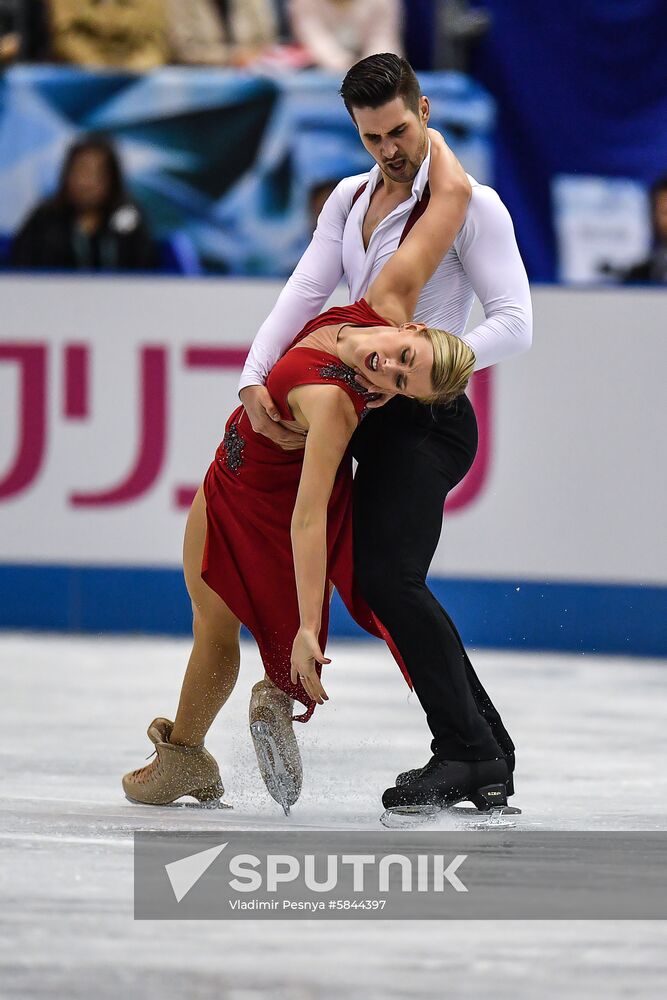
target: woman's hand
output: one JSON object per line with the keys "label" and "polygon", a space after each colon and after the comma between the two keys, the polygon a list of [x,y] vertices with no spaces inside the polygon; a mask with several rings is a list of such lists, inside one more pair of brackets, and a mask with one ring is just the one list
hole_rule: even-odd
{"label": "woman's hand", "polygon": [[316,664],[328,664],[332,661],[325,657],[320,648],[317,634],[313,631],[301,627],[294,640],[291,657],[291,680],[294,685],[300,680],[308,696],[318,704],[323,704],[328,698],[316,670]]}
{"label": "woman's hand", "polygon": [[449,147],[440,133],[433,129],[429,128],[428,133],[431,144],[431,158],[429,168],[429,184],[432,194],[458,194],[462,196],[467,204],[472,194],[470,183],[460,162]]}

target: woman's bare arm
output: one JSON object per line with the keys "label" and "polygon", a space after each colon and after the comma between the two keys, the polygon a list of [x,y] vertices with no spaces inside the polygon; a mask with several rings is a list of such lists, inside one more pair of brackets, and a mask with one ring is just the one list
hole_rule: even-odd
{"label": "woman's bare arm", "polygon": [[300,615],[300,629],[295,638],[292,653],[292,683],[300,677],[306,693],[320,704],[327,698],[316,671],[316,663],[328,663],[319,646],[319,634],[327,581],[327,510],[337,471],[358,422],[352,401],[344,390],[334,385],[308,385],[291,391],[289,401],[296,417],[298,411],[308,425],[303,467],[291,525],[291,536]]}
{"label": "woman's bare arm", "polygon": [[440,134],[429,128],[431,144],[431,157],[429,171],[430,200],[427,209],[414,226],[402,244],[384,266],[368,290],[365,298],[372,308],[398,325],[411,320],[421,291],[454,241],[464,221],[471,194],[470,183],[461,165]]}

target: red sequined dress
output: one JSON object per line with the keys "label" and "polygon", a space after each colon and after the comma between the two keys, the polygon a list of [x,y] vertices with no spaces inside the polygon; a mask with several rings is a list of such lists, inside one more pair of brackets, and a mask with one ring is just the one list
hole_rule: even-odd
{"label": "red sequined dress", "polygon": [[[291,648],[300,624],[290,530],[303,462],[303,451],[284,451],[264,436],[254,432],[242,405],[228,419],[224,437],[204,480],[207,509],[207,532],[202,565],[202,579],[216,592],[256,639],[266,672],[276,685],[306,706],[306,712],[296,718],[307,722],[315,706],[300,683],[293,685],[290,678]],[[349,306],[330,309],[307,324],[271,371],[266,384],[283,420],[295,420],[286,401],[289,391],[300,384],[338,384],[351,398],[359,421],[364,414],[366,390],[355,380],[354,372],[336,356],[315,348],[296,346],[306,335],[324,326],[343,323],[359,326],[390,326],[363,299]],[[328,579],[333,583],[353,618],[368,632],[386,640],[409,684],[411,679],[389,635],[363,599],[354,583],[352,537],[352,457],[349,448],[339,467],[328,506],[327,523]],[[328,587],[325,591],[319,645],[324,652],[328,632],[329,612]]]}

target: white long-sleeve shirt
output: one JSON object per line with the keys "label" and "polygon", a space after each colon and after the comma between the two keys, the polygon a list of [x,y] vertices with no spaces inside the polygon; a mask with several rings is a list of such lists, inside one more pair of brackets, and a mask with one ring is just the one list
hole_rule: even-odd
{"label": "white long-sleeve shirt", "polygon": [[[422,291],[415,311],[414,320],[459,335],[475,352],[477,370],[529,349],[532,338],[532,308],[527,275],[517,246],[511,218],[496,192],[471,178],[472,194],[466,217],[454,243]],[[313,239],[252,343],[238,389],[264,383],[270,370],[305,324],[318,314],[341,279],[345,276],[351,303],[362,297],[388,258],[396,251],[404,226],[427,182],[430,157],[426,158],[415,178],[410,197],[383,219],[373,232],[366,251],[363,244],[362,225],[375,186],[382,181],[378,165],[367,174],[346,178],[339,183],[321,212]],[[485,312],[485,320],[470,330],[465,329],[476,294]],[[368,182],[364,192],[354,201],[355,193],[364,182]]]}

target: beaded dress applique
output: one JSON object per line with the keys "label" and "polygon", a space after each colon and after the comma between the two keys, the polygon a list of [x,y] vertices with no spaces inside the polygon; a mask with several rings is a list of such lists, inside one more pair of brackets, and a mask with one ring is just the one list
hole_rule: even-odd
{"label": "beaded dress applique", "polygon": [[337,363],[333,362],[323,366],[318,369],[318,374],[323,378],[342,381],[348,385],[363,398],[370,394],[357,380],[356,374],[353,369],[342,363]]}
{"label": "beaded dress applique", "polygon": [[242,453],[245,446],[245,440],[240,434],[236,424],[232,424],[225,434],[222,442],[225,453],[227,466],[231,472],[238,472],[243,463],[243,457]]}

